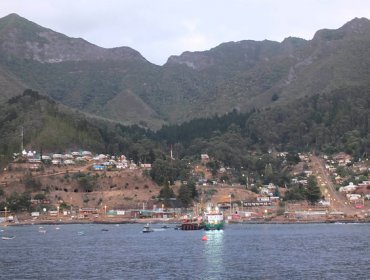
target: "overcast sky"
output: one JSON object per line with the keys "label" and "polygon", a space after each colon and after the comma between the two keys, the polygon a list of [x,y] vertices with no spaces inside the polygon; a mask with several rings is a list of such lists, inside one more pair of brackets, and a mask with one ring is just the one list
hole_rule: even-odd
{"label": "overcast sky", "polygon": [[224,42],[246,40],[269,40],[280,41],[289,36],[311,39],[317,30],[325,28],[336,29],[356,17],[363,17],[370,18],[370,0],[365,0],[0,0],[0,18],[14,12],[32,21],[71,37],[80,37],[99,46],[108,48],[113,47],[128,46],[138,51],[150,62],[161,65],[165,63],[170,55],[178,55],[185,51],[198,51],[207,50]]}

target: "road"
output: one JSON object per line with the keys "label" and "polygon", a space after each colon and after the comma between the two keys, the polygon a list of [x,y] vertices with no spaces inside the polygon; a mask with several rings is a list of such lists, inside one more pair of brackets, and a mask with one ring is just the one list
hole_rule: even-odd
{"label": "road", "polygon": [[325,160],[315,155],[311,155],[310,158],[311,164],[311,168],[318,181],[319,185],[324,192],[325,198],[330,201],[330,210],[333,211],[344,212],[347,216],[352,216],[356,215],[361,212],[348,203],[347,199],[336,191],[329,172],[325,167]]}

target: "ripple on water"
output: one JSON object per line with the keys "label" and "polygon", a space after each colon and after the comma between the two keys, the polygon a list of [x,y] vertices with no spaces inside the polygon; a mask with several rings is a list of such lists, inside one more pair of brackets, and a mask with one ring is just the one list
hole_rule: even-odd
{"label": "ripple on water", "polygon": [[[141,233],[142,225],[127,225],[61,225],[57,231],[54,226],[44,226],[46,234],[40,234],[37,226],[10,227],[5,233],[16,236],[14,240],[0,241],[0,263],[1,279],[173,279],[355,279],[366,279],[370,271],[368,264],[370,260],[368,236],[370,236],[370,225],[366,224],[337,225],[329,224],[294,225],[227,225],[223,231],[178,231],[171,228],[162,230],[159,225],[153,233],[145,234]],[[207,241],[202,240],[203,235],[207,235]],[[84,231],[83,237],[77,234]]]}

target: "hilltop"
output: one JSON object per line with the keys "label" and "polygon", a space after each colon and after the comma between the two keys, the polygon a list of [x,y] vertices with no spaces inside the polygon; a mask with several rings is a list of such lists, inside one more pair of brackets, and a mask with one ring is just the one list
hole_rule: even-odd
{"label": "hilltop", "polygon": [[311,41],[290,37],[281,42],[248,40],[224,43],[210,50],[201,52],[186,52],[178,56],[171,56],[165,65],[157,66],[148,62],[136,51],[128,47],[105,49],[94,45],[80,38],[71,38],[38,25],[14,14],[0,19],[0,82],[2,90],[1,98],[3,101],[22,92],[24,88],[31,88],[68,106],[95,115],[127,124],[134,124],[157,129],[164,124],[182,123],[191,119],[225,114],[235,109],[240,112],[289,104],[302,97],[325,93],[348,86],[368,86],[368,66],[370,35],[370,21],[364,18],[356,18],[335,30],[322,29],[317,32]]}

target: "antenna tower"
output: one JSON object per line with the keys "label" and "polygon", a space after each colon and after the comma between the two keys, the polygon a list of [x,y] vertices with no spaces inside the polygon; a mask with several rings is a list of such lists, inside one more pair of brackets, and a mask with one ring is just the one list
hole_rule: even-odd
{"label": "antenna tower", "polygon": [[24,148],[24,133],[23,126],[21,126],[21,154],[23,152]]}

